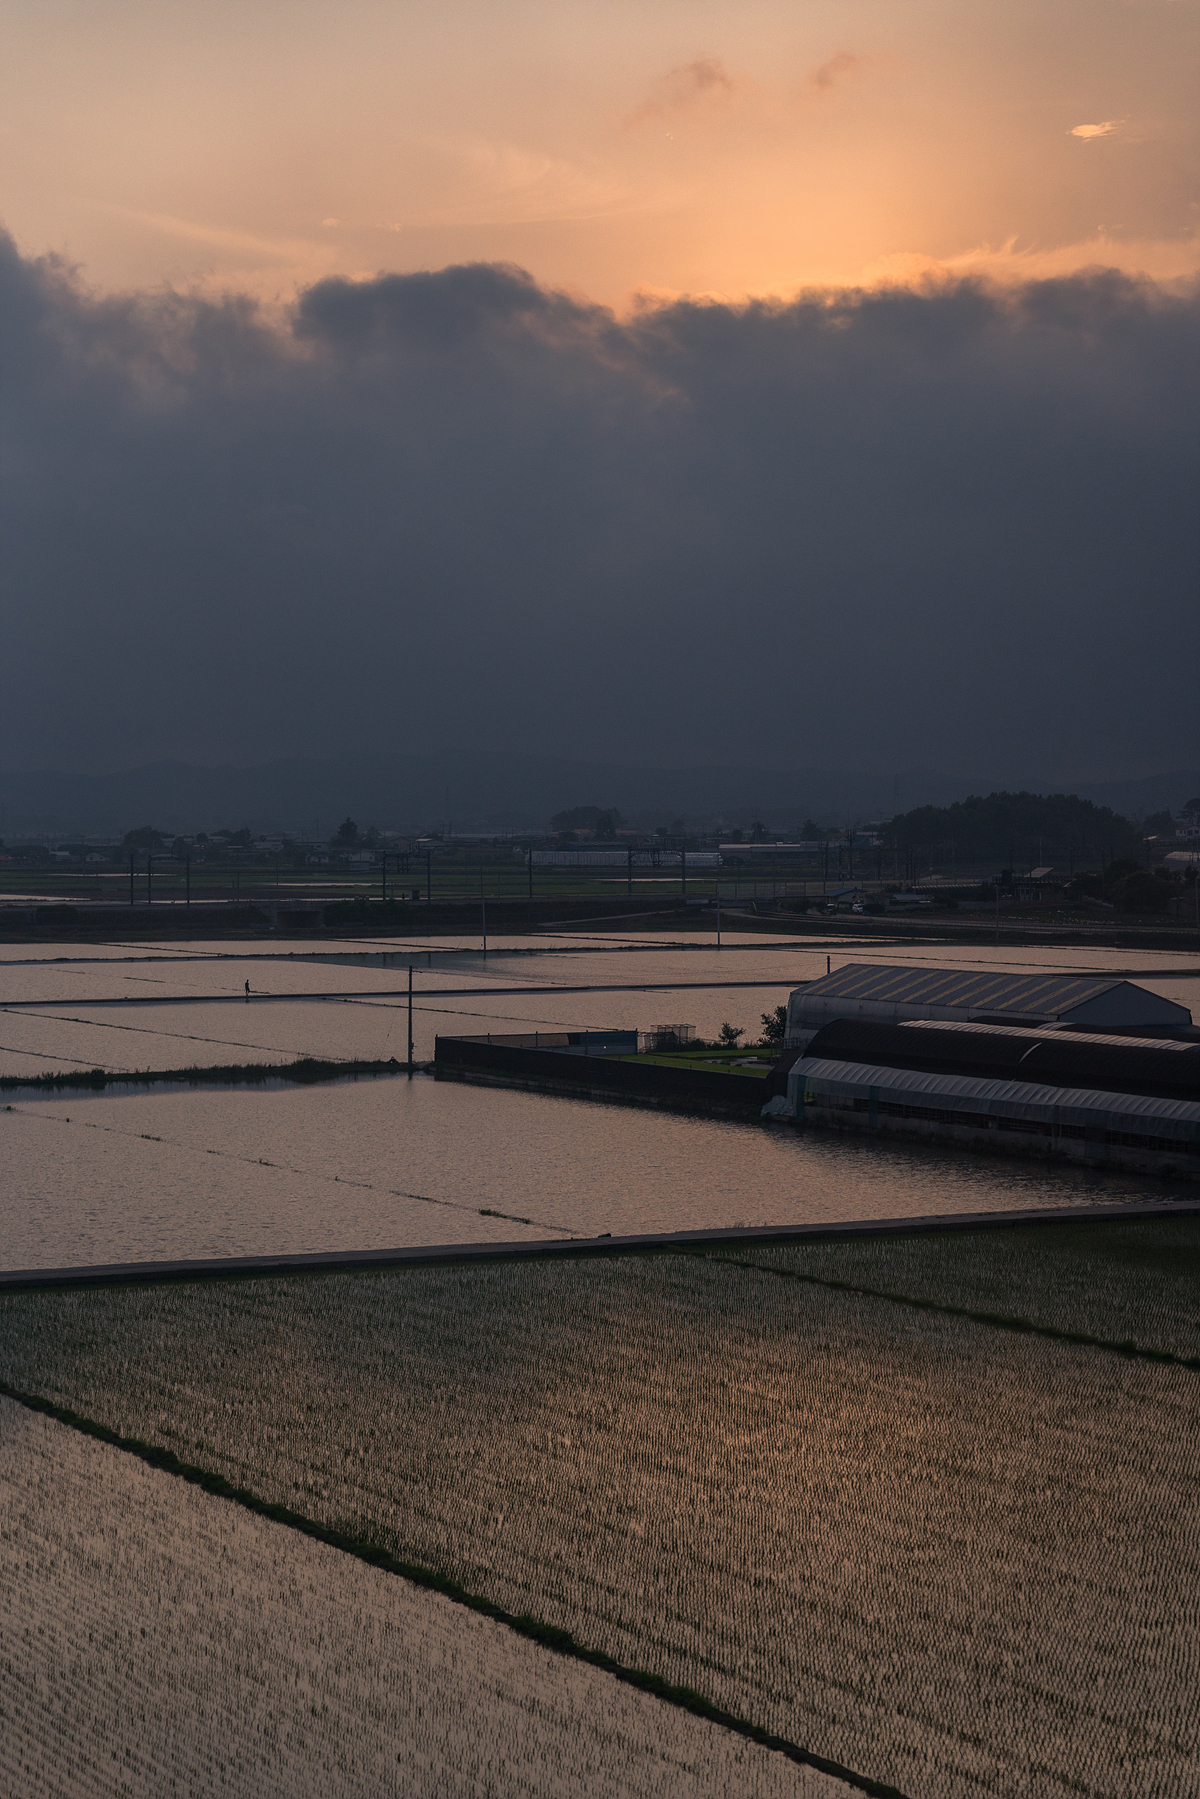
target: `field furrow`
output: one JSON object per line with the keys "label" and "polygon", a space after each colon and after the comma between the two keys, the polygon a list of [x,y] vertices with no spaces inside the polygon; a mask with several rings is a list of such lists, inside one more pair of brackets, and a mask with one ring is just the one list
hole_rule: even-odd
{"label": "field furrow", "polygon": [[525,1640],[487,1619],[143,1465],[137,1459],[0,1400],[0,1791],[25,1799],[254,1793],[266,1799],[393,1794],[436,1799],[491,1793],[550,1799],[586,1791],[610,1799],[722,1799],[734,1792],[760,1799],[850,1799],[844,1785]]}
{"label": "field furrow", "polygon": [[0,1308],[0,1375],[319,1520],[376,1540],[516,1613],[528,1612],[631,1665],[649,1669],[822,1755],[915,1795],[1191,1795],[1200,1783],[1200,1460],[1196,1374],[847,1295],[700,1258],[668,1257],[440,1270],[9,1297]]}

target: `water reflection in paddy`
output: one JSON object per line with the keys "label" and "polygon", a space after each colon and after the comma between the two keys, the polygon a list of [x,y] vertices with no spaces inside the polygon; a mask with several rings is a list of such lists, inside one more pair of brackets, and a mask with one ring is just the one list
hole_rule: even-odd
{"label": "water reflection in paddy", "polygon": [[282,1253],[468,1241],[810,1222],[1155,1199],[1169,1192],[1151,1182],[1006,1160],[746,1124],[710,1121],[572,1099],[442,1083],[417,1075],[275,1091],[214,1089],[32,1100],[0,1112],[0,1153],[6,1172],[0,1211],[3,1266],[49,1266],[176,1257]]}
{"label": "water reflection in paddy", "polygon": [[[35,1097],[16,1091],[0,1117],[0,1258],[7,1267],[190,1256],[364,1248],[505,1237],[634,1232],[991,1210],[1161,1196],[1154,1183],[926,1149],[675,1116],[574,1100],[437,1083],[420,1076],[298,1090],[205,1090]],[[685,1020],[710,1037],[726,1019],[757,1036],[761,1014],[782,1003],[793,986],[847,960],[1131,975],[1200,1015],[1200,957],[1161,952],[835,940],[778,943],[760,936],[728,936],[721,951],[703,941],[576,934],[492,940],[486,960],[475,938],[397,947],[395,941],[89,946],[6,945],[0,953],[0,1073],[23,1078],[49,1070],[168,1068],[309,1057],[403,1060],[407,1044],[406,967],[414,962],[416,1056],[431,1056],[435,1033],[632,1026]]]}
{"label": "water reflection in paddy", "polygon": [[681,1020],[712,1036],[726,1019],[757,1036],[761,1015],[784,1001],[793,986],[848,961],[894,961],[1010,970],[1126,974],[1200,1014],[1200,957],[1143,951],[1132,969],[1129,951],[1001,946],[947,946],[824,939],[817,945],[731,936],[720,951],[703,941],[517,938],[500,940],[485,959],[472,938],[435,947],[353,944],[125,946],[120,956],[88,950],[55,962],[8,945],[0,958],[0,1074],[15,1076],[92,1066],[126,1070],[296,1058],[375,1059],[407,1053],[407,965],[414,964],[414,1031],[418,1058],[432,1055],[434,1034],[491,1030],[638,1027]]}

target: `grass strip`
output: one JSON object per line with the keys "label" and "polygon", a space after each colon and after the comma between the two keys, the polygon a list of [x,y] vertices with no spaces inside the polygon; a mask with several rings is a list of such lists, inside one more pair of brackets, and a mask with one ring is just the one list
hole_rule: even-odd
{"label": "grass strip", "polygon": [[529,1614],[516,1615],[434,1570],[398,1557],[385,1547],[355,1533],[319,1523],[277,1503],[265,1501],[248,1489],[234,1486],[221,1475],[181,1460],[173,1451],[127,1436],[43,1397],[23,1391],[0,1379],[0,1395],[111,1447],[130,1454],[147,1464],[268,1520],[285,1526],[376,1568],[401,1577],[508,1628],[543,1647],[606,1672],[619,1681],[785,1756],[795,1763],[820,1771],[875,1799],[906,1799],[898,1788],[869,1778],[778,1736],[714,1704],[692,1688],[668,1682],[660,1676],[622,1664],[604,1652],[583,1645],[567,1630],[546,1624]]}
{"label": "grass strip", "polygon": [[191,1066],[183,1069],[117,1072],[100,1069],[47,1073],[30,1077],[10,1076],[0,1077],[0,1091],[100,1090],[111,1085],[185,1084],[190,1085],[252,1085],[278,1079],[298,1084],[406,1072],[408,1067],[394,1058],[380,1061],[336,1061],[304,1057],[289,1063],[275,1064],[252,1063],[237,1065]]}
{"label": "grass strip", "polygon": [[708,1260],[727,1263],[749,1270],[857,1296],[873,1298],[940,1315],[957,1318],[1021,1334],[1038,1336],[1073,1345],[1094,1348],[1125,1357],[1180,1367],[1193,1372],[1200,1372],[1200,1357],[1183,1357],[1169,1351],[1144,1347],[1130,1340],[1117,1341],[1039,1323],[1023,1318],[960,1307],[914,1296],[866,1287],[831,1277],[823,1277],[735,1257],[705,1252]]}

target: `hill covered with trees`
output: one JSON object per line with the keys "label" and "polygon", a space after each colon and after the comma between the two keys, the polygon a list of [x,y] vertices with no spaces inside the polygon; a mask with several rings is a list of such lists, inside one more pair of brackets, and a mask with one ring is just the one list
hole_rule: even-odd
{"label": "hill covered with trees", "polygon": [[974,796],[946,807],[926,806],[894,817],[885,828],[885,845],[911,863],[933,862],[941,869],[952,863],[962,866],[984,862],[1002,868],[1102,866],[1119,859],[1142,856],[1141,828],[1107,807],[1099,807],[1074,795],[995,792],[984,797]]}

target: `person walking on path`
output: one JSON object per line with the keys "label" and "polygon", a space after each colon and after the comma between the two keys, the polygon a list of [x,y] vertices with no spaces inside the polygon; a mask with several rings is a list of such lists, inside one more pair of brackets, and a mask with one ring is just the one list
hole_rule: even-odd
{"label": "person walking on path", "polygon": [[245,992],[247,1003],[250,996],[250,984],[248,978],[245,982]]}

